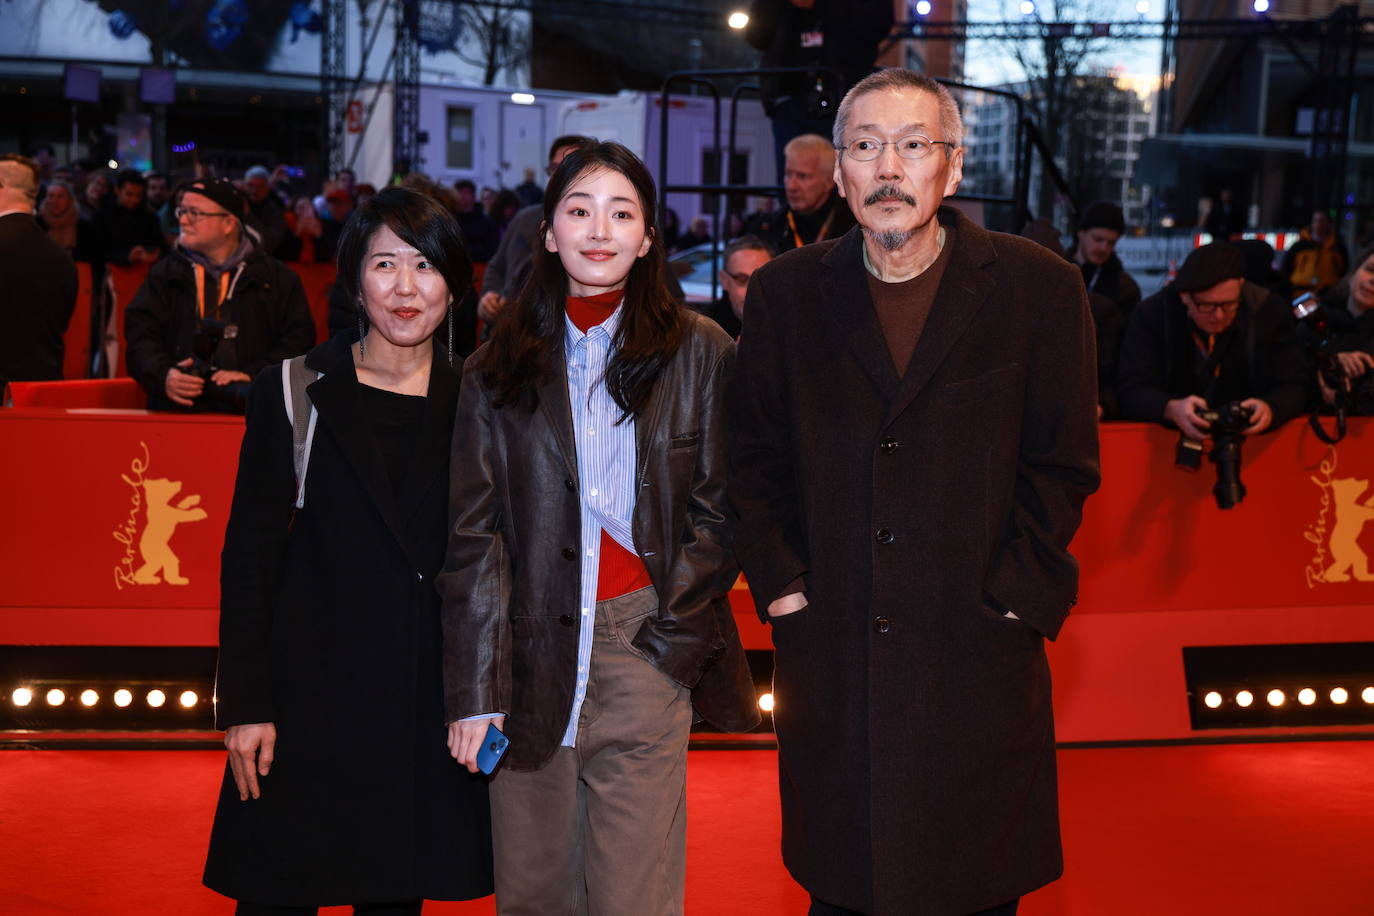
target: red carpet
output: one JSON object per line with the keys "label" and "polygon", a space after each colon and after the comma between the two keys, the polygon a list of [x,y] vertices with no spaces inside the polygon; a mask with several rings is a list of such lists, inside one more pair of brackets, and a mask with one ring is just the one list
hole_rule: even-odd
{"label": "red carpet", "polygon": [[[1022,916],[1316,916],[1374,915],[1374,871],[1369,852],[1374,816],[1374,741],[1071,750],[1060,752],[1067,877],[1023,901]],[[32,914],[228,914],[233,904],[200,887],[199,878],[223,757],[212,752],[0,751],[0,912],[17,916]],[[782,870],[777,851],[778,825],[773,752],[694,752],[690,755],[689,914],[803,914],[807,897]],[[471,916],[494,912],[490,899],[475,904],[430,904],[426,913]]]}

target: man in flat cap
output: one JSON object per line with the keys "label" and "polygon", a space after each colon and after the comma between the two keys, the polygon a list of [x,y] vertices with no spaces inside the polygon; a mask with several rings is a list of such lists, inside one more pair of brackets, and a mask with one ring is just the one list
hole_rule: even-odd
{"label": "man in flat cap", "polygon": [[1089,293],[1095,293],[1111,299],[1124,319],[1141,298],[1140,287],[1127,272],[1115,251],[1117,243],[1125,231],[1124,215],[1120,206],[1109,201],[1097,201],[1088,206],[1080,216],[1075,240],[1068,252],[1068,258],[1078,265]]}
{"label": "man in flat cap", "polygon": [[1178,428],[1187,438],[1199,441],[1207,437],[1209,425],[1198,412],[1235,401],[1252,411],[1248,435],[1274,428],[1302,412],[1309,391],[1302,355],[1285,302],[1270,290],[1244,280],[1245,258],[1232,242],[1216,242],[1196,248],[1183,263],[1174,282],[1133,309],[1124,337],[1118,361],[1118,401],[1121,419],[1161,423]]}
{"label": "man in flat cap", "polygon": [[174,255],[158,260],[126,311],[125,324],[128,372],[147,390],[150,408],[192,411],[242,412],[248,386],[258,371],[270,364],[304,353],[315,343],[315,330],[301,282],[293,271],[261,250],[256,232],[244,228],[249,203],[228,179],[198,180],[185,187],[176,211],[181,231]]}

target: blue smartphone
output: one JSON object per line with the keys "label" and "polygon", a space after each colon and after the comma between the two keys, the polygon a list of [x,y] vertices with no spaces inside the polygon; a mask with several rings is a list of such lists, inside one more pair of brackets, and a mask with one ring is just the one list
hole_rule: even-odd
{"label": "blue smartphone", "polygon": [[490,776],[501,760],[509,745],[509,740],[493,723],[489,725],[481,747],[478,752],[476,759],[477,766],[481,772]]}

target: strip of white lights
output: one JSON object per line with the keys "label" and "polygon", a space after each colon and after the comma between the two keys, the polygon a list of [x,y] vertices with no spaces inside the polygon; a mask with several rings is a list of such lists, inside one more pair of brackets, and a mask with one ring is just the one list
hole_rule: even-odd
{"label": "strip of white lights", "polygon": [[[1317,707],[1324,696],[1312,687],[1302,687],[1293,692],[1276,687],[1264,692],[1265,703],[1272,708],[1281,708],[1294,699],[1301,707]],[[1218,709],[1229,703],[1246,710],[1256,703],[1256,694],[1248,689],[1238,689],[1229,698],[1218,690],[1207,691],[1203,696],[1203,704],[1210,709]],[[1350,701],[1351,691],[1343,686],[1333,686],[1325,693],[1325,700],[1334,706],[1343,706]],[[1368,685],[1359,690],[1360,700],[1367,705],[1374,705],[1374,685]]]}
{"label": "strip of white lights", "polygon": [[[123,687],[114,690],[106,696],[96,688],[88,687],[78,690],[77,686],[60,687],[51,686],[44,690],[31,686],[20,685],[10,691],[8,698],[11,705],[18,708],[36,707],[41,702],[52,708],[63,707],[73,696],[82,707],[93,708],[109,704],[122,709],[132,706],[136,695],[131,689]],[[192,709],[202,702],[202,695],[195,690],[185,689],[176,694],[177,706],[183,709]],[[167,692],[157,687],[144,691],[143,700],[149,708],[160,708],[167,704],[168,696]]]}

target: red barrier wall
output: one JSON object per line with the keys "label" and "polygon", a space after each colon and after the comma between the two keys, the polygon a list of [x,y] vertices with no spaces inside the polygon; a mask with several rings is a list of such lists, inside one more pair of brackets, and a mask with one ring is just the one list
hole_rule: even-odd
{"label": "red barrier wall", "polygon": [[[1374,475],[1374,421],[1352,420],[1350,436],[1329,450],[1300,422],[1245,443],[1243,477],[1250,494],[1238,508],[1223,512],[1212,501],[1213,466],[1193,475],[1173,469],[1174,434],[1133,423],[1102,428],[1103,488],[1090,499],[1074,550],[1084,568],[1079,603],[1050,654],[1055,678],[1059,739],[1071,741],[1196,738],[1189,724],[1181,651],[1185,646],[1374,641],[1374,582],[1355,579],[1374,552],[1373,496],[1365,491]],[[0,410],[0,477],[7,522],[0,534],[0,644],[214,645],[219,556],[232,490],[242,420],[227,417],[158,415],[135,411]],[[747,647],[771,649],[767,628],[758,622],[743,585],[731,596]],[[170,557],[186,583],[172,585],[166,573]],[[146,542],[150,501],[159,527]],[[151,555],[159,582],[144,568]]]}
{"label": "red barrier wall", "polygon": [[113,328],[104,331],[113,330],[113,337],[106,336],[106,346],[112,341],[116,344],[118,351],[112,376],[121,377],[128,376],[124,325],[125,311],[146,279],[151,265],[139,264],[124,266],[111,264],[106,267],[108,282],[112,290],[113,304]]}
{"label": "red barrier wall", "polygon": [[328,340],[328,294],[335,281],[337,272],[334,263],[314,263],[290,262],[286,264],[300,278],[315,326],[317,343]]}
{"label": "red barrier wall", "polygon": [[76,262],[78,274],[78,289],[76,303],[64,335],[63,379],[84,379],[90,377],[92,361],[92,307],[93,285],[91,264],[86,262]]}

